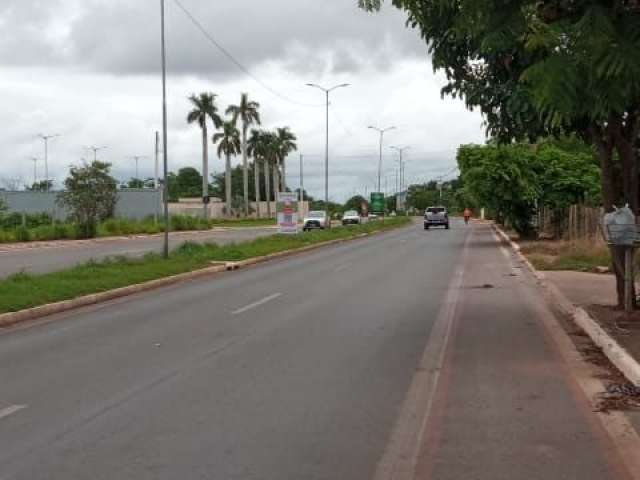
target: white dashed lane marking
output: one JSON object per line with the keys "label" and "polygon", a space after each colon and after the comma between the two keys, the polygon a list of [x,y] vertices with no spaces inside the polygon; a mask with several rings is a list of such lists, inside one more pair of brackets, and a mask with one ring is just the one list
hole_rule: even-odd
{"label": "white dashed lane marking", "polygon": [[2,419],[14,414],[28,407],[25,405],[14,405],[3,409],[0,409],[0,419]]}

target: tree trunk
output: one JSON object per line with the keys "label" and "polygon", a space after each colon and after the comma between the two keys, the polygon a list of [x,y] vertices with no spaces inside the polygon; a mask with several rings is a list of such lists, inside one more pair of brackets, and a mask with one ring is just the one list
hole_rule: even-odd
{"label": "tree trunk", "polygon": [[271,209],[271,197],[270,174],[271,176],[270,169],[270,164],[266,159],[264,162],[264,167],[265,187],[266,191],[267,211],[267,215],[270,219],[272,214]]}
{"label": "tree trunk", "polygon": [[225,187],[226,199],[225,212],[227,217],[231,217],[232,213],[232,184],[231,165],[231,161],[230,156],[228,153],[226,156],[225,181]]}
{"label": "tree trunk", "polygon": [[243,123],[242,140],[243,169],[243,183],[244,205],[245,217],[249,217],[249,187],[248,170],[247,147],[247,127],[246,123]]}
{"label": "tree trunk", "polygon": [[279,192],[281,191],[280,188],[279,167],[277,159],[276,161],[273,165],[273,174],[274,196],[274,200],[277,201],[277,197]]}
{"label": "tree trunk", "polygon": [[[596,145],[601,168],[601,183],[603,204],[604,212],[613,212],[615,204],[619,198],[619,193],[620,189],[616,178],[613,157],[614,141],[611,134],[611,130],[613,127],[613,122],[609,122],[609,126],[605,129],[595,126],[590,129],[591,136],[594,143]],[[612,259],[612,266],[616,279],[617,304],[619,308],[624,306],[624,248],[611,245],[609,247]]]}
{"label": "tree trunk", "polygon": [[205,123],[202,129],[203,137],[202,142],[203,140],[203,182],[202,186],[203,190],[202,194],[203,200],[203,218],[208,221],[209,217],[209,205],[205,200],[208,196],[208,141],[207,128]]}
{"label": "tree trunk", "polygon": [[261,218],[260,199],[260,171],[258,159],[254,157],[254,175],[255,191],[256,213],[257,218]]}
{"label": "tree trunk", "polygon": [[285,192],[287,191],[286,176],[286,158],[283,158],[282,163],[282,191]]}

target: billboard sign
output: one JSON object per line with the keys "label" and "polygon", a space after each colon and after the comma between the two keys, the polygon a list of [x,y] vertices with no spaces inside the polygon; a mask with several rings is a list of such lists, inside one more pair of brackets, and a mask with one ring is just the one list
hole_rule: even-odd
{"label": "billboard sign", "polygon": [[286,234],[298,234],[298,197],[296,193],[290,192],[279,192],[277,200],[277,220],[279,229],[279,233]]}

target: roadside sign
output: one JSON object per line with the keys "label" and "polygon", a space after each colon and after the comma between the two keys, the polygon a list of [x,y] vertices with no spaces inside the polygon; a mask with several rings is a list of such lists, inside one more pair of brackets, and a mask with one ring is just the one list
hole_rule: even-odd
{"label": "roadside sign", "polygon": [[286,234],[298,234],[298,197],[296,193],[290,192],[279,192],[277,200],[277,218],[279,229],[279,233]]}
{"label": "roadside sign", "polygon": [[370,205],[371,209],[371,213],[378,215],[384,215],[385,211],[385,198],[384,193],[380,193],[372,192],[371,195],[371,200]]}

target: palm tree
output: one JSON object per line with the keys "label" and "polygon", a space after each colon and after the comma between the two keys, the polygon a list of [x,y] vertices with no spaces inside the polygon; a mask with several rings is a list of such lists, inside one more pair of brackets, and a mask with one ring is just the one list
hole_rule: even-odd
{"label": "palm tree", "polygon": [[259,130],[253,129],[247,143],[247,152],[254,160],[254,175],[255,191],[256,209],[257,217],[260,218],[261,216],[260,204],[261,200],[260,187],[260,161],[264,161],[265,155],[265,151],[263,139],[263,132]]}
{"label": "palm tree", "polygon": [[[291,153],[297,150],[297,144],[295,143],[297,139],[296,135],[292,133],[288,127],[284,127],[282,128],[277,128],[276,133],[278,148],[278,153],[277,158],[278,162],[282,167],[282,189],[286,191],[286,165],[285,161],[287,156]],[[278,185],[280,187],[279,182]]]}
{"label": "palm tree", "polygon": [[209,179],[208,166],[208,147],[207,118],[211,119],[216,129],[221,127],[222,120],[218,114],[218,108],[215,103],[216,94],[205,92],[199,95],[193,94],[188,98],[194,108],[187,114],[187,121],[189,124],[196,123],[200,126],[202,133],[203,165],[202,171],[203,175],[202,192],[204,207],[204,218],[208,220],[208,206],[207,202],[208,196],[208,183]]}
{"label": "palm tree", "polygon": [[213,143],[218,145],[217,153],[220,158],[226,156],[225,173],[226,212],[227,216],[231,216],[232,193],[231,178],[231,156],[239,154],[241,150],[241,146],[240,133],[233,121],[225,121],[222,125],[222,131],[213,135]]}
{"label": "palm tree", "polygon": [[247,135],[249,127],[253,124],[261,125],[260,116],[258,110],[261,104],[249,100],[247,93],[241,93],[241,100],[239,105],[232,105],[228,107],[226,111],[227,115],[232,115],[234,124],[240,119],[242,124],[242,145],[243,167],[244,208],[245,210],[245,216],[249,216],[249,197],[247,149]]}

